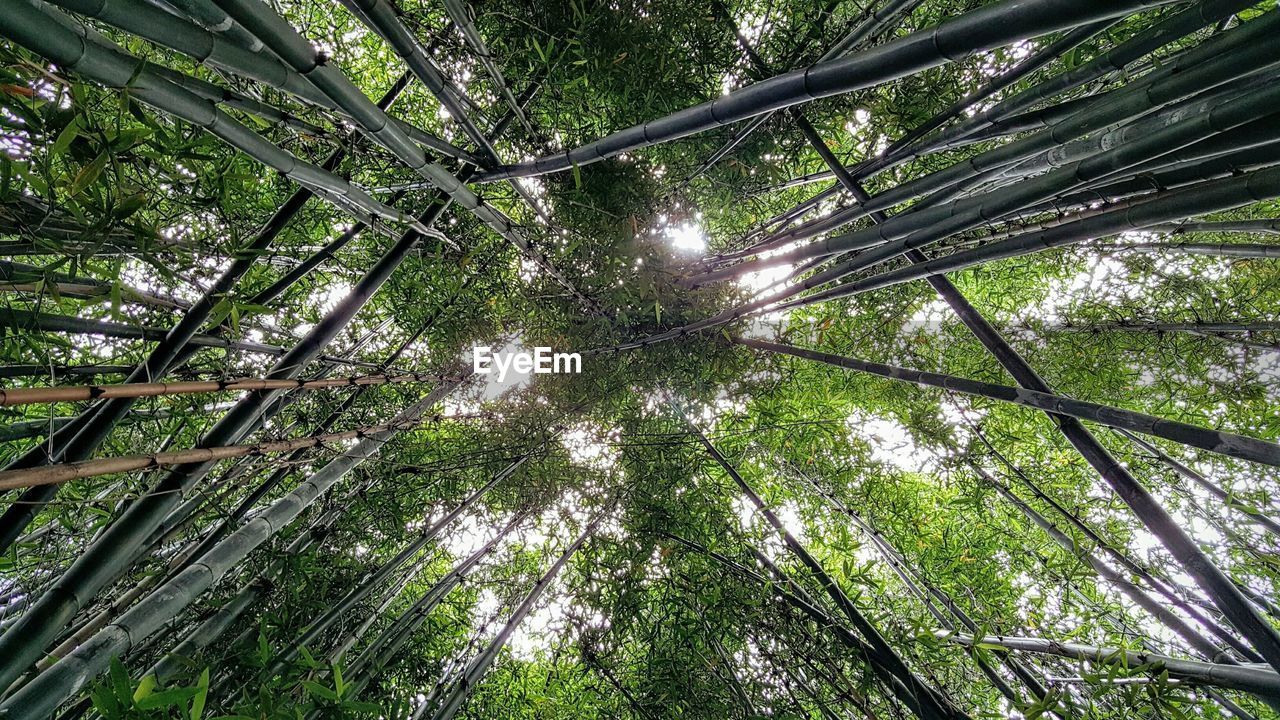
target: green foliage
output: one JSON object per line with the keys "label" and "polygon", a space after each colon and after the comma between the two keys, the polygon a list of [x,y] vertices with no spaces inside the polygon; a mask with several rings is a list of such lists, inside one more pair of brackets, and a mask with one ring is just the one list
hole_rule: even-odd
{"label": "green foliage", "polygon": [[[1209,603],[1043,413],[741,349],[725,336],[749,332],[867,360],[1010,384],[1010,377],[924,282],[904,284],[620,353],[611,348],[703,319],[752,297],[750,283],[684,288],[709,257],[746,246],[761,226],[832,183],[789,183],[826,168],[787,112],[778,112],[714,166],[702,164],[742,128],[729,126],[527,182],[533,208],[506,182],[471,187],[525,230],[536,248],[599,308],[586,307],[463,208],[450,207],[435,225],[452,243],[422,240],[301,377],[360,375],[390,369],[452,373],[473,345],[545,345],[584,353],[582,376],[540,376],[518,388],[473,383],[390,443],[76,698],[104,720],[405,718],[449,688],[495,636],[547,567],[599,511],[607,521],[573,558],[464,703],[465,718],[757,718],[903,717],[907,712],[861,655],[783,596],[803,593],[840,624],[839,610],[666,404],[673,397],[912,669],[974,717],[1226,718],[1223,704],[1157,666],[1128,667],[1009,652],[981,641],[972,654],[934,634],[945,625],[973,635],[1024,635],[1192,657],[1193,651],[1093,572],[1080,555],[1122,553],[1152,578],[1125,578],[1201,609]],[[171,329],[298,188],[208,133],[155,111],[128,89],[99,87],[3,40],[0,47],[0,306],[156,328]],[[1274,260],[1137,252],[1089,243],[971,267],[948,277],[1055,389],[1072,397],[1276,441],[1277,331],[1210,333],[1142,329],[1154,323],[1269,323],[1280,314],[1280,265]],[[527,106],[533,136],[515,126],[493,144],[505,161],[562,151],[758,81],[724,16],[705,3],[669,0],[475,1],[475,23],[516,94],[537,86]],[[327,317],[394,243],[398,227],[376,222],[264,305],[253,299],[357,222],[336,204],[311,198],[230,292],[215,297],[202,333],[290,348]],[[1275,469],[1159,442],[1159,448],[1224,491],[1224,502],[1105,427],[1089,428],[1232,578],[1264,599],[1280,591],[1277,543],[1250,515],[1277,514]],[[315,164],[344,147],[335,172],[413,216],[440,198],[340,115],[94,23],[129,52],[304,119],[309,127],[268,120],[226,103],[221,108],[281,149]],[[1041,38],[800,107],[838,159],[855,166],[1047,41]],[[172,563],[245,502],[256,513],[347,448],[223,461],[188,497],[194,514],[167,526],[141,562],[92,601],[76,624],[164,581]],[[68,482],[0,560],[5,611],[18,595],[44,592],[128,503],[155,487],[154,472]],[[0,338],[5,387],[120,382],[153,343],[3,327]],[[727,10],[776,73],[813,62],[875,8],[857,2],[730,2]],[[273,5],[372,99],[400,78],[404,64],[342,4],[285,1]],[[419,382],[296,394],[257,435],[263,440],[309,435],[379,424],[426,392]],[[140,399],[94,455],[103,457],[196,447],[233,398],[204,394]],[[439,2],[398,2],[399,17],[467,96],[472,120],[488,131],[507,109]],[[464,498],[527,454],[522,465],[310,646],[294,647],[304,630]],[[50,425],[86,408],[82,403],[0,407],[5,465],[45,441]],[[1156,8],[1127,17],[994,99],[1091,60],[1177,8]],[[274,355],[198,347],[165,380],[262,376]],[[462,128],[416,79],[392,105],[391,115],[474,151]],[[865,182],[872,195],[1003,144],[999,138],[914,158]],[[1117,89],[1211,34],[1210,27],[1056,101]],[[869,48],[985,3],[943,0],[922,3],[866,44]],[[518,515],[512,532],[426,614],[414,609],[462,560]],[[1009,657],[1021,659],[1048,691],[1010,703],[984,675],[979,659],[1010,682]],[[929,252],[958,252],[1057,215],[1051,210],[946,238]],[[1066,550],[983,477],[992,476],[1076,542]],[[1204,219],[1276,218],[1280,205],[1270,200]],[[217,633],[200,634],[244,593],[253,599]],[[1261,719],[1275,714],[1255,697],[1222,693]],[[796,585],[769,576],[752,551],[768,556]],[[707,241],[702,253],[672,246],[681,233]],[[163,682],[147,670],[164,658],[175,668]],[[848,204],[839,193],[806,221]],[[1262,241],[1231,232],[1204,242]],[[279,471],[260,498],[249,494]]]}

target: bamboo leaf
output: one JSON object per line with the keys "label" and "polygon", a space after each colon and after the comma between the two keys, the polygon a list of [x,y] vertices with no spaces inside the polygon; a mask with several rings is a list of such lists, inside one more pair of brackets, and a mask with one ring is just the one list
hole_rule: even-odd
{"label": "bamboo leaf", "polygon": [[154,674],[148,673],[139,683],[138,687],[133,692],[132,698],[135,704],[140,700],[147,697],[155,690],[158,681]]}
{"label": "bamboo leaf", "polygon": [[340,697],[331,689],[315,682],[304,680],[302,684],[309,694],[315,697],[336,702]]}
{"label": "bamboo leaf", "polygon": [[109,666],[109,676],[112,689],[115,697],[122,707],[132,707],[132,685],[127,671],[118,657],[112,657]]}
{"label": "bamboo leaf", "polygon": [[197,688],[174,688],[155,692],[134,703],[137,708],[143,710],[150,710],[181,705],[197,694]]}
{"label": "bamboo leaf", "polygon": [[190,720],[201,720],[203,715],[209,691],[210,677],[210,669],[206,666],[202,671],[197,682],[196,688],[196,692],[192,699],[192,702],[188,716]]}
{"label": "bamboo leaf", "polygon": [[59,133],[53,144],[49,147],[49,155],[56,156],[65,154],[74,139],[78,136],[80,128],[78,115],[72,119]]}
{"label": "bamboo leaf", "polygon": [[68,196],[73,197],[77,196],[91,185],[98,179],[105,168],[109,159],[105,153],[101,153],[79,171],[72,181],[68,189]]}

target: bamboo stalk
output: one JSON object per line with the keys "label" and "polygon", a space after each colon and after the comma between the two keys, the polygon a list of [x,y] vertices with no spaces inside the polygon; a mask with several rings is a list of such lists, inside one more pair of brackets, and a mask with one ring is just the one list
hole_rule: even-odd
{"label": "bamboo stalk", "polygon": [[1051,0],[1027,7],[1008,0],[981,7],[937,26],[894,40],[876,49],[779,75],[677,113],[614,133],[602,139],[558,154],[484,173],[479,178],[481,182],[540,175],[588,164],[634,149],[657,144],[811,100],[873,86],[950,62],[965,55],[999,47],[1014,41],[1109,18],[1121,17],[1136,9],[1161,4],[1152,0],[1129,0],[1125,2],[1070,2]]}
{"label": "bamboo stalk", "polygon": [[205,463],[255,455],[276,454],[340,443],[349,440],[360,440],[383,433],[408,429],[417,425],[417,421],[367,426],[351,430],[293,439],[232,446],[207,447],[140,455],[121,456],[78,462],[4,471],[0,471],[0,490],[5,490],[55,484],[105,475],[150,470],[189,463]]}
{"label": "bamboo stalk", "polygon": [[1154,674],[1166,672],[1174,678],[1247,692],[1266,698],[1280,699],[1280,675],[1270,669],[1257,666],[1230,666],[1179,659],[1147,652],[1139,652],[1120,648],[1091,646],[1078,643],[1016,636],[989,635],[976,637],[971,635],[937,631],[935,637],[961,645],[991,647],[1071,658]]}
{"label": "bamboo stalk", "polygon": [[[955,626],[939,608],[944,607],[965,628],[972,632],[979,632],[979,625],[944,592],[924,578],[908,561],[899,549],[868,521],[838,498],[825,490],[810,478],[797,470],[794,474],[798,476],[835,510],[849,518],[871,541],[885,562],[908,590],[919,599],[929,612],[945,629],[954,630]],[[1020,680],[1037,702],[1044,702],[1048,695],[1046,688],[1025,665],[1012,658],[1001,658],[1009,671]],[[979,654],[971,652],[971,657],[996,688],[1012,703],[1018,705],[1023,702]]]}
{"label": "bamboo stalk", "polygon": [[906,152],[919,140],[956,117],[960,117],[967,109],[1025,78],[1052,62],[1093,36],[1114,25],[1116,19],[1108,19],[1073,29],[986,83],[981,87],[965,96],[889,145],[883,152],[850,168],[842,167],[825,175],[839,179],[842,173],[851,179],[862,179],[905,162],[930,150],[944,147],[951,149],[965,136],[939,144],[936,148],[927,146],[923,151]]}
{"label": "bamboo stalk", "polygon": [[1119,430],[1118,433],[1144,450],[1153,454],[1160,461],[1174,470],[1176,474],[1196,484],[1219,501],[1243,514],[1249,521],[1257,524],[1274,537],[1280,538],[1280,524],[1261,511],[1241,505],[1235,501],[1232,495],[1191,468],[1168,455],[1157,446],[1127,431]]}
{"label": "bamboo stalk", "polygon": [[155,2],[170,6],[175,10],[194,19],[205,27],[252,52],[259,53],[263,48],[262,43],[208,0],[152,0]]}
{"label": "bamboo stalk", "polygon": [[464,0],[443,0],[446,11],[463,36],[464,40],[483,67],[500,95],[530,136],[534,135],[533,129],[488,49],[482,37],[470,18],[470,8]]}
{"label": "bamboo stalk", "polygon": [[343,4],[364,23],[374,29],[405,62],[413,73],[443,105],[453,120],[458,122],[463,131],[479,148],[486,162],[476,164],[488,166],[497,162],[497,158],[484,135],[474,123],[463,104],[464,95],[445,75],[430,53],[399,19],[397,9],[385,0],[342,0]]}
{"label": "bamboo stalk", "polygon": [[995,261],[1126,232],[1141,230],[1158,223],[1242,206],[1280,196],[1280,169],[1272,168],[1222,180],[1211,181],[1154,197],[1150,200],[1036,232],[1027,233],[977,248],[940,257],[912,266],[890,271],[852,282],[784,304],[784,308],[844,297]]}
{"label": "bamboo stalk", "polygon": [[1015,495],[1011,491],[976,464],[971,464],[972,468],[1006,500],[1020,511],[1065,551],[1069,555],[1079,560],[1099,576],[1119,590],[1138,606],[1181,638],[1197,653],[1214,663],[1238,664],[1226,651],[1198,632],[1185,621],[1151,597],[1144,589],[1129,581],[1086,549],[1080,547],[1065,533]]}
{"label": "bamboo stalk", "polygon": [[118,292],[125,300],[169,308],[186,309],[190,305],[180,300],[160,296],[102,280],[53,271],[42,267],[11,261],[0,261],[0,281],[7,281],[12,284],[0,286],[14,292],[43,292],[47,287],[50,292],[78,297],[98,298]]}
{"label": "bamboo stalk", "polygon": [[[912,0],[887,0],[883,5],[867,17],[860,18],[841,40],[827,50],[818,61],[832,60],[840,57],[864,42],[880,28],[907,13],[918,3]],[[721,160],[773,117],[773,110],[753,117],[723,145],[705,160],[681,182],[681,187],[687,187],[699,177]],[[810,27],[810,31],[801,39],[799,47],[803,47],[813,41],[815,36],[814,27]]]}
{"label": "bamboo stalk", "polygon": [[852,295],[945,273],[997,260],[1028,254],[1049,248],[1072,244],[1133,230],[1140,230],[1152,224],[1229,209],[1280,196],[1280,168],[1269,168],[1241,175],[1190,186],[1076,221],[912,265],[841,285],[791,301],[779,302],[783,298],[829,281],[831,271],[801,280],[781,297],[776,295],[756,300],[684,326],[609,348],[615,351],[644,347],[731,322],[766,309],[778,311]]}
{"label": "bamboo stalk", "polygon": [[1111,72],[1119,72],[1148,54],[1173,41],[1254,4],[1251,0],[1202,0],[1136,34],[1090,61],[1065,71],[1001,101],[989,109],[945,131],[929,141],[887,151],[884,156],[869,163],[856,174],[860,177],[877,167],[919,156],[999,123],[1046,100],[1101,78]]}
{"label": "bamboo stalk", "polygon": [[756,339],[733,337],[731,341],[754,349],[789,355],[902,381],[983,397],[1042,410],[1051,414],[1067,416],[1163,438],[1209,451],[1273,466],[1280,466],[1280,444],[1149,415],[1102,404],[1079,400],[1051,393],[990,383],[954,376],[887,365]]}
{"label": "bamboo stalk", "polygon": [[[1274,259],[1280,257],[1280,245],[1227,243],[1150,243],[1138,244],[1127,243],[1123,244],[1102,244],[1094,246],[1099,250],[1146,253],[1157,253],[1166,252],[1232,258]],[[1157,226],[1149,226],[1143,231],[1156,231]]]}
{"label": "bamboo stalk", "polygon": [[[1188,590],[1138,563],[1122,550],[1110,543],[1074,512],[1047,493],[993,445],[983,431],[970,423],[976,435],[989,450],[1033,495],[1051,508],[1121,568],[1143,581],[1166,599],[1172,606],[1197,622],[1236,650],[1241,657],[1251,662],[1261,660],[1260,656],[1231,633],[1206,616],[1195,606],[1204,606],[1202,601],[1192,595]],[[1081,553],[1064,545],[1062,541],[1069,538],[1010,492],[1006,492],[984,469],[971,463],[971,467],[982,478],[995,487],[1000,494],[1011,502],[1073,555],[1080,557]],[[1130,582],[1122,575],[1117,574],[1104,564],[1099,574],[1116,584],[1144,610],[1154,603],[1151,599],[1141,597],[1146,591]],[[1069,440],[1074,436],[1096,446],[1100,445],[1094,436],[1086,430],[1082,432],[1073,428],[1065,431]],[[1207,639],[1194,641],[1191,646],[1209,648],[1213,644]],[[1177,628],[1186,624],[1177,617],[1175,623],[1166,625],[1183,635]],[[1157,604],[1152,615],[1158,618],[1167,611]],[[1213,661],[1217,652],[1201,652]],[[1127,431],[1116,431],[1134,437]]]}

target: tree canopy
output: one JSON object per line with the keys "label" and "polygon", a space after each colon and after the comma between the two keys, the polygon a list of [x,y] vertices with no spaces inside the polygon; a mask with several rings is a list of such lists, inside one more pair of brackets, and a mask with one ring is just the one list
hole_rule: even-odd
{"label": "tree canopy", "polygon": [[[634,718],[1278,718],[1280,713],[1280,243],[1280,9],[1247,0],[275,0],[0,0],[0,719]],[[471,359],[481,345],[508,354],[544,347],[581,356],[581,372],[477,374]]]}

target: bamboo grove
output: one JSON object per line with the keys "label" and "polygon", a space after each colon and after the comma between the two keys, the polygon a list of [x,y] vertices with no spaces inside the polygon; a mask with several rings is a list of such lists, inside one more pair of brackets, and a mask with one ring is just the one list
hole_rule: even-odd
{"label": "bamboo grove", "polygon": [[[1245,0],[49,0],[0,0],[0,719],[757,718],[855,719],[1280,717],[1280,45],[1280,8]],[[476,347],[580,352],[582,372],[495,378],[471,365]]]}

